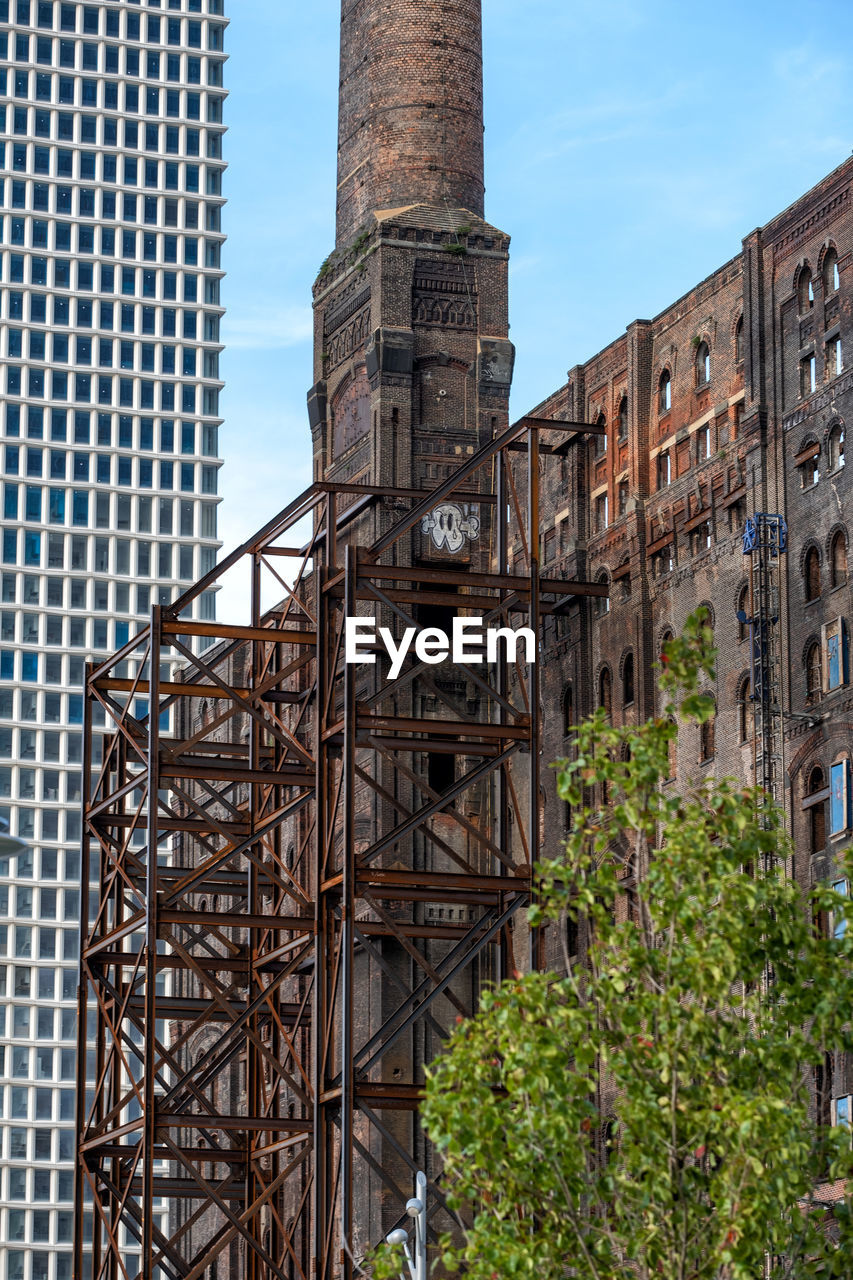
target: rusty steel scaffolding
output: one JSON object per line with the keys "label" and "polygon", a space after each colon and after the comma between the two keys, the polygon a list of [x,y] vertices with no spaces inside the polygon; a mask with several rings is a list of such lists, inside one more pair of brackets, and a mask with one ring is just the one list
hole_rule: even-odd
{"label": "rusty steel scaffolding", "polygon": [[[526,418],[480,448],[430,492],[318,482],[172,606],[154,609],[150,626],[88,674],[85,722],[83,885],[99,880],[96,905],[82,944],[79,1063],[82,1080],[87,1054],[86,1008],[96,1008],[95,1081],[79,1094],[75,1278],[89,1249],[94,1280],[351,1278],[361,1258],[399,1218],[415,1165],[429,1169],[431,1210],[446,1208],[440,1175],[415,1120],[426,1060],[437,1052],[454,1019],[472,1013],[481,984],[539,960],[537,939],[515,920],[533,893],[541,814],[539,666],[522,660],[437,668],[411,658],[393,682],[383,653],[364,668],[343,662],[344,618],[369,615],[399,631],[463,613],[493,626],[542,628],[546,617],[606,588],[540,574],[539,476],[587,426]],[[187,606],[242,560],[250,567],[250,612],[244,624],[202,623],[187,617]],[[476,515],[478,534],[462,564],[436,553],[427,535],[436,510],[449,502]],[[282,604],[263,612],[270,579]],[[109,727],[100,744],[95,725],[102,716]]]}

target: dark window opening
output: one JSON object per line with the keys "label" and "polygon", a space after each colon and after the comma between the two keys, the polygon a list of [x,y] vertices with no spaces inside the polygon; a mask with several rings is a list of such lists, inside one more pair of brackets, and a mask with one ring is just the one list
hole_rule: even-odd
{"label": "dark window opening", "polygon": [[[826,800],[813,801],[808,808],[810,853],[815,854],[823,851],[826,845],[827,834],[826,825]],[[822,768],[818,766],[811,770],[808,778],[806,799],[817,796],[826,789],[826,779]]]}
{"label": "dark window opening", "polygon": [[628,404],[627,397],[623,397],[620,403],[618,415],[618,440],[625,441],[628,437]]}
{"label": "dark window opening", "polygon": [[601,673],[599,679],[599,706],[604,709],[605,713],[610,716],[612,709],[612,680],[609,668],[604,668]]}
{"label": "dark window opening", "polygon": [[806,602],[819,599],[821,594],[821,583],[819,554],[816,548],[812,547],[807,553],[804,570]]}
{"label": "dark window opening", "polygon": [[563,735],[568,736],[574,723],[573,688],[571,684],[566,687],[563,697]]}
{"label": "dark window opening", "polygon": [[840,530],[833,538],[831,546],[831,584],[833,588],[845,585],[847,581],[847,551],[845,535]]}
{"label": "dark window opening", "polygon": [[700,726],[700,762],[705,763],[713,760],[715,753],[715,724],[716,714],[714,713]]}
{"label": "dark window opening", "polygon": [[606,418],[603,413],[599,413],[596,422],[596,426],[601,429],[601,433],[595,435],[595,456],[600,457],[605,455],[607,451]]}
{"label": "dark window opening", "polygon": [[433,752],[428,755],[427,781],[431,790],[440,795],[444,794],[455,784],[455,756],[449,752]]}
{"label": "dark window opening", "polygon": [[807,703],[812,704],[818,701],[822,694],[822,669],[820,645],[815,641],[808,648],[806,659],[806,685]]}
{"label": "dark window opening", "polygon": [[623,703],[627,706],[633,704],[635,695],[634,684],[634,660],[632,654],[628,654],[625,659],[623,670]]}

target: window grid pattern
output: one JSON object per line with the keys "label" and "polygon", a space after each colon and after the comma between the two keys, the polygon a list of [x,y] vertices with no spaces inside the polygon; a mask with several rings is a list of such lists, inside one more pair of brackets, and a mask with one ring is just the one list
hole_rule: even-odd
{"label": "window grid pattern", "polygon": [[[222,0],[96,0],[0,0],[0,687],[0,807],[30,850],[0,861],[0,1272],[10,1280],[71,1280],[77,936],[83,903],[79,881],[82,683],[85,660],[121,647],[155,603],[165,603],[214,565],[217,553],[222,232],[224,15]],[[214,599],[209,593],[194,604],[195,617],[212,618]]]}

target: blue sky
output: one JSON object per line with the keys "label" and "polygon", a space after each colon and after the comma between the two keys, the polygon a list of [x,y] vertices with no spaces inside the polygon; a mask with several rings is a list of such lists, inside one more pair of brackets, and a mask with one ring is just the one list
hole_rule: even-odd
{"label": "blue sky", "polygon": [[[771,218],[847,157],[853,147],[852,5],[849,0],[724,0],[703,5],[684,0],[484,0],[487,218],[512,236],[511,317],[517,360],[512,408],[516,417],[565,381],[567,368],[600,349],[636,317],[651,317],[739,250],[743,235]],[[317,270],[333,246],[338,58],[339,0],[229,0],[227,149],[225,325],[222,534],[227,550],[260,526],[311,480],[305,394],[312,380],[310,290]]]}

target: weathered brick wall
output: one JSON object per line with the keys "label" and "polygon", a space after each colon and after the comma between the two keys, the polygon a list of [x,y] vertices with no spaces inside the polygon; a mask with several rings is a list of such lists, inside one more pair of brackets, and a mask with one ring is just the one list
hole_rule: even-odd
{"label": "weathered brick wall", "polygon": [[[544,668],[545,755],[552,760],[570,749],[561,709],[569,685],[576,719],[599,704],[602,671],[609,672],[614,723],[631,722],[655,711],[655,664],[664,633],[677,630],[700,602],[710,606],[718,651],[716,747],[712,761],[700,762],[698,729],[679,735],[676,786],[709,772],[753,779],[752,717],[741,710],[749,672],[749,645],[736,616],[748,581],[749,561],[742,555],[741,536],[746,516],[761,511],[783,514],[789,531],[780,613],[786,741],[783,795],[795,843],[794,872],[803,888],[837,873],[839,852],[849,844],[849,832],[832,837],[825,801],[825,834],[803,803],[819,767],[828,786],[832,764],[853,754],[853,696],[849,679],[829,689],[825,627],[851,615],[850,579],[843,564],[831,564],[834,539],[850,542],[851,476],[840,452],[840,434],[853,409],[853,335],[853,162],[849,160],[766,226],[744,238],[743,252],[651,321],[638,321],[594,358],[571,369],[568,383],[535,411],[541,415],[608,422],[607,449],[592,441],[569,452],[559,484],[546,493],[548,513],[542,542],[568,576],[607,577],[612,586],[609,612],[579,601],[548,630]],[[564,831],[565,813],[550,785],[545,843],[554,849]],[[837,1060],[828,1086],[833,1097],[853,1090],[852,1064]],[[820,559],[820,589],[813,600],[807,599],[804,566],[811,547]],[[806,663],[810,646],[817,644],[822,662],[820,691],[808,694]],[[623,685],[627,655],[634,658],[634,700],[625,706]],[[671,377],[671,408],[660,404],[660,378],[665,369]],[[627,439],[620,440],[619,405],[627,397]],[[705,378],[703,343],[709,348],[710,378]],[[813,355],[815,388],[811,390],[808,362]],[[816,450],[817,479],[814,483],[810,454]],[[846,367],[837,366],[836,338]],[[607,527],[603,527],[603,498],[607,498]]]}
{"label": "weathered brick wall", "polygon": [[383,0],[342,0],[338,173],[337,248],[348,246],[373,211],[421,203],[464,208],[480,216],[484,213],[481,0],[402,0],[392,5]]}
{"label": "weathered brick wall", "polygon": [[[847,571],[832,571],[831,550],[837,534],[848,548],[851,522],[851,474],[838,455],[838,434],[853,413],[853,377],[851,325],[853,318],[853,204],[851,200],[852,164],[847,162],[761,231],[759,250],[765,280],[763,318],[768,371],[775,392],[768,436],[768,471],[776,480],[768,483],[788,520],[787,595],[784,611],[789,706],[797,716],[788,722],[786,757],[790,810],[796,846],[795,873],[802,886],[836,874],[838,853],[850,840],[827,833],[823,841],[812,838],[811,810],[801,808],[814,770],[820,768],[828,784],[831,765],[853,750],[853,700],[849,680],[830,690],[823,628],[841,617],[851,624],[851,591]],[[819,695],[808,696],[806,658],[812,644],[820,649],[822,686]],[[815,599],[808,599],[804,570],[807,553],[814,547],[819,557],[820,583]],[[800,368],[813,355],[815,359],[815,390],[801,383]],[[838,374],[834,359],[834,339],[840,336],[845,368]],[[850,1091],[851,1081],[842,1086],[842,1064],[837,1064],[836,1093]],[[816,483],[811,462],[797,464],[816,445]],[[813,282],[810,293],[802,278],[809,273]],[[775,326],[780,342],[767,343]],[[837,255],[838,288],[831,260]]]}

